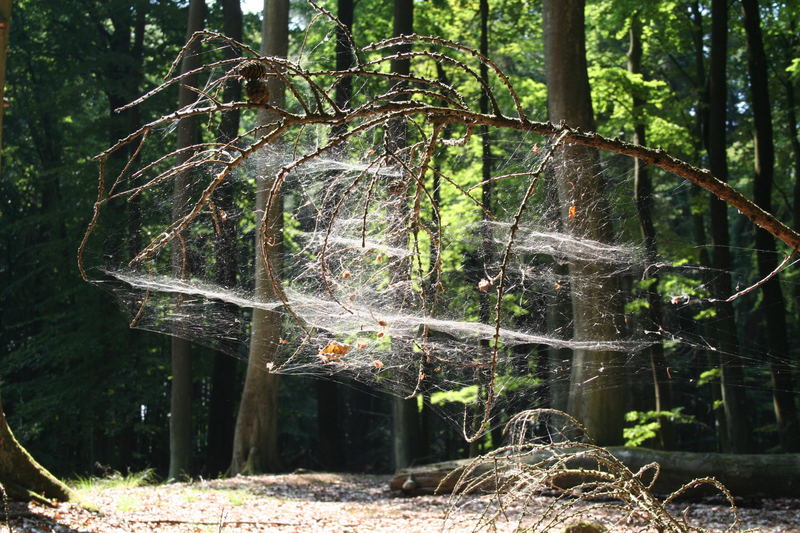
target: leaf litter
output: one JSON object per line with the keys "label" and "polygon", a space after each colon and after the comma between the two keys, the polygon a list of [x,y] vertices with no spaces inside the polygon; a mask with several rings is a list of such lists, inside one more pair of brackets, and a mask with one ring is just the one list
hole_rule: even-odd
{"label": "leaf litter", "polygon": [[[410,497],[397,497],[388,490],[388,477],[376,476],[304,472],[295,474],[249,476],[137,487],[99,488],[81,493],[89,504],[97,508],[93,511],[74,503],[57,504],[52,507],[35,503],[27,504],[10,502],[1,523],[13,532],[89,533],[198,532],[334,532],[341,533],[380,532],[403,533],[449,531],[470,531],[487,504],[488,496],[477,496],[468,500],[445,522],[444,517],[450,503],[446,496],[425,495]],[[746,501],[740,511],[743,528],[766,533],[800,533],[800,501],[792,499]],[[691,525],[716,533],[726,531],[731,520],[726,506],[718,501],[697,503],[682,502],[673,506],[676,513],[687,517]],[[586,503],[597,508],[590,514],[593,520],[605,526],[609,532],[648,532],[646,517],[634,516],[626,519],[601,504]],[[509,523],[497,523],[497,531],[512,531],[519,519],[518,511],[512,508],[508,510]],[[528,512],[533,514],[550,506],[551,496],[535,496]],[[564,531],[561,526],[553,532]]]}

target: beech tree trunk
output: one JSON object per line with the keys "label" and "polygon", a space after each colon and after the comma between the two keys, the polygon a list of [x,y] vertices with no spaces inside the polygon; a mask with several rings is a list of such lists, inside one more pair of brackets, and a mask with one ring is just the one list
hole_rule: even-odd
{"label": "beech tree trunk", "polygon": [[[772,119],[767,81],[768,74],[762,36],[758,0],[742,0],[743,21],[747,36],[748,61],[753,115],[755,126],[755,154],[754,199],[757,205],[768,212],[772,209],[771,200],[774,171],[774,147]],[[786,452],[800,451],[800,432],[795,401],[791,366],[787,362],[788,351],[785,302],[779,276],[775,276],[762,285],[764,299],[762,305],[766,322],[767,345],[772,383],[773,405],[781,447]],[[762,228],[755,228],[755,239],[759,275],[763,278],[769,275],[777,266],[776,248],[774,238]]]}
{"label": "beech tree trunk", "polygon": [[[208,413],[207,436],[206,471],[209,475],[215,476],[226,471],[232,454],[235,419],[235,401],[237,360],[221,352],[216,352],[213,357],[213,363]],[[217,237],[215,253],[217,257],[216,281],[221,285],[229,288],[235,286],[237,269],[236,254],[236,245],[237,233],[235,221],[231,218],[220,220],[220,231]],[[226,36],[242,41],[242,13],[240,0],[221,0],[223,15],[223,28]],[[240,110],[236,109],[223,113],[217,137],[218,142],[227,143],[239,133]],[[225,212],[234,212],[234,182],[226,181],[216,189],[214,201],[216,206]],[[226,84],[223,91],[223,101],[228,102],[241,100],[241,85],[237,80],[231,79]],[[225,58],[235,58],[240,54],[234,47],[227,47],[224,51]],[[228,308],[232,314],[238,312],[236,306],[232,305]]]}
{"label": "beech tree trunk", "polygon": [[[253,308],[251,341],[244,387],[236,422],[231,465],[228,472],[232,475],[275,471],[281,468],[277,437],[279,377],[266,371],[266,364],[274,360],[279,345],[282,317],[280,313]],[[283,195],[273,201],[269,213],[264,212],[277,169],[265,165],[256,180],[256,220],[266,220],[268,242],[266,247],[273,275],[280,279],[282,270],[283,230]],[[265,0],[262,28],[261,54],[286,58],[288,51],[289,0]],[[255,299],[262,301],[273,301],[278,298],[262,252],[262,231],[257,231],[255,246]],[[283,107],[285,99],[284,85],[275,78],[269,78],[270,106]],[[264,111],[259,111],[259,124],[268,124],[277,119],[277,115]]]}
{"label": "beech tree trunk", "polygon": [[[168,476],[170,480],[179,480],[189,475],[192,450],[192,418],[191,411],[192,397],[191,344],[189,340],[174,336],[171,340],[171,368],[172,374],[170,420],[170,459]],[[177,133],[177,149],[190,146],[196,143],[199,135],[199,123],[194,116],[179,121]],[[176,219],[182,217],[188,205],[187,177],[182,174],[175,178],[173,216]],[[205,4],[204,0],[190,0],[186,38],[189,39],[194,32],[202,29],[204,24]],[[178,277],[188,277],[189,264],[185,251],[175,244],[173,251],[173,274]],[[200,67],[200,44],[197,40],[183,58],[181,69],[182,74]],[[181,86],[179,94],[179,107],[187,106],[196,99],[196,94]],[[183,80],[185,85],[196,86],[197,82],[196,76]],[[192,154],[184,153],[179,159],[178,164],[188,159]],[[180,301],[175,306],[180,307]]]}
{"label": "beech tree trunk", "polygon": [[[586,63],[583,0],[545,0],[543,4],[544,36],[549,118],[552,123],[564,122],[570,126],[594,131],[594,122]],[[568,411],[584,424],[593,439],[602,445],[621,444],[624,412],[624,359],[619,352],[581,349],[573,352],[568,403]],[[576,236],[610,243],[611,231],[601,179],[596,171],[599,158],[595,149],[572,145],[559,148],[555,171],[563,228]],[[615,322],[619,310],[617,283],[609,269],[600,264],[572,262],[570,266],[572,307],[574,320],[574,339],[580,341],[605,341],[617,339],[621,330]]]}
{"label": "beech tree trunk", "polygon": [[[729,451],[736,453],[745,453],[751,449],[751,432],[746,411],[746,401],[742,367],[738,355],[739,346],[732,303],[721,301],[716,303],[716,316],[712,327],[720,354],[721,388],[728,438]],[[710,61],[708,142],[709,164],[711,173],[722,181],[727,181],[726,135],[727,83],[726,71],[727,53],[728,7],[727,0],[712,0],[711,57]],[[730,244],[726,203],[712,196],[710,206],[712,243],[711,264],[715,274],[711,284],[716,298],[724,299],[732,294]]]}
{"label": "beech tree trunk", "polygon": [[[652,185],[648,169],[640,160],[634,158],[634,195],[648,264],[654,264],[658,256],[653,218]],[[671,391],[668,381],[667,364],[661,339],[656,338],[649,349],[650,365],[654,388],[655,411],[668,411],[672,408]],[[642,26],[638,14],[633,13],[629,33],[628,71],[633,74],[641,74],[642,44],[641,40]],[[662,303],[656,288],[658,284],[658,275],[648,276],[652,283],[646,290],[646,298],[648,303],[647,318],[651,324],[658,325],[662,323]],[[646,145],[646,128],[643,116],[645,101],[639,94],[633,94],[634,144]],[[674,431],[671,423],[666,417],[661,417],[657,440],[661,448],[670,448],[674,443]]]}

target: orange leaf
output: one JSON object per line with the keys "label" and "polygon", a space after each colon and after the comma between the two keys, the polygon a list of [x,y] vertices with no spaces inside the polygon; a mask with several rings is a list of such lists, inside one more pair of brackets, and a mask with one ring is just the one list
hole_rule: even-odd
{"label": "orange leaf", "polygon": [[350,345],[343,344],[333,341],[320,351],[321,354],[328,354],[333,355],[340,356],[344,355],[348,353],[351,347]]}
{"label": "orange leaf", "polygon": [[568,219],[571,221],[575,218],[577,210],[575,205],[571,205],[573,206],[570,206],[568,214]]}
{"label": "orange leaf", "polygon": [[326,364],[339,361],[346,354],[347,354],[351,347],[350,345],[343,344],[333,341],[319,351],[318,358]]}

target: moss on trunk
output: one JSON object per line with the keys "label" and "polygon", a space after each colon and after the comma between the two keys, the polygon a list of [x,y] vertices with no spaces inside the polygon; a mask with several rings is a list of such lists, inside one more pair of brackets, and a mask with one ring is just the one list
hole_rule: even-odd
{"label": "moss on trunk", "polygon": [[29,500],[45,498],[62,501],[77,500],[75,493],[36,462],[33,458],[15,438],[7,422],[2,406],[2,402],[0,398],[0,482],[3,486],[9,498],[19,500]]}

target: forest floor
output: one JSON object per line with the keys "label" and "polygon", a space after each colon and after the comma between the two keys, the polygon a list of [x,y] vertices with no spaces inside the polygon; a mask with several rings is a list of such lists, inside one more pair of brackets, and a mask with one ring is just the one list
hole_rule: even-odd
{"label": "forest floor", "polygon": [[[8,503],[0,520],[4,526],[0,531],[76,533],[91,532],[243,532],[258,531],[291,532],[380,532],[403,533],[449,531],[471,531],[487,502],[487,496],[474,497],[445,520],[450,500],[445,496],[396,497],[388,491],[388,477],[313,473],[301,474],[238,477],[208,481],[140,486],[115,486],[99,483],[80,489],[80,495],[97,510],[89,510],[76,504],[62,504],[54,507]],[[750,528],[767,533],[800,533],[800,500],[760,500],[747,502],[748,506],[739,509],[743,530]],[[731,520],[729,509],[720,502],[682,503],[669,509],[675,514],[685,516],[690,524],[714,532],[726,530]],[[610,532],[651,531],[640,516],[625,520],[602,504],[591,504],[590,518],[606,526]],[[552,503],[553,498],[538,495],[530,501],[529,516],[534,517]],[[519,520],[519,510],[509,509],[510,522],[498,523],[498,531],[512,531]],[[562,525],[551,531],[564,531]]]}

